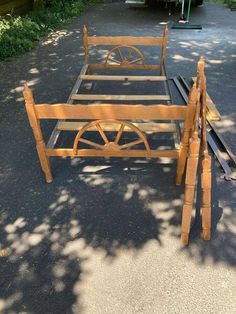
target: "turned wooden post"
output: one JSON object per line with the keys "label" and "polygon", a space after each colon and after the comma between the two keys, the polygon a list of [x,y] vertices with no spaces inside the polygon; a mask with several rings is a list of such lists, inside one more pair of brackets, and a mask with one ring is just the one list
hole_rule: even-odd
{"label": "turned wooden post", "polygon": [[196,109],[197,102],[199,94],[199,90],[197,89],[196,84],[194,84],[191,90],[190,90],[186,116],[187,116],[184,123],[182,136],[180,146],[180,150],[178,162],[177,167],[176,181],[176,185],[180,185],[182,181],[183,173],[184,173],[189,146],[189,142],[194,122],[194,116]]}
{"label": "turned wooden post", "polygon": [[88,31],[86,26],[84,24],[83,31],[83,43],[85,54],[86,64],[90,64],[90,55],[89,51],[88,38]]}
{"label": "turned wooden post", "polygon": [[45,174],[46,182],[51,183],[53,179],[49,160],[48,156],[46,154],[46,149],[45,144],[40,126],[40,122],[37,118],[37,116],[34,107],[35,105],[33,95],[31,90],[25,83],[23,93],[25,100],[25,104],[28,116],[29,121],[32,128],[36,143],[36,147],[42,169]]}
{"label": "turned wooden post", "polygon": [[203,56],[198,63],[198,82],[201,92],[200,102],[201,108],[200,112],[201,122],[201,148],[202,152],[201,173],[201,201],[202,223],[202,236],[204,240],[210,240],[211,236],[211,158],[208,152],[207,135],[206,122],[207,124],[206,115],[206,78],[204,72],[205,66],[205,62]]}
{"label": "turned wooden post", "polygon": [[168,29],[167,25],[166,25],[163,32],[162,47],[161,63],[160,64],[160,75],[165,75],[165,73],[163,73],[163,67],[165,64],[166,53],[167,41]]}
{"label": "turned wooden post", "polygon": [[202,161],[201,180],[201,201],[202,223],[202,236],[204,240],[210,240],[211,236],[211,158],[208,154],[208,151],[204,156]]}
{"label": "turned wooden post", "polygon": [[185,184],[184,203],[182,215],[181,237],[181,241],[184,246],[188,244],[191,221],[192,211],[194,201],[196,181],[199,156],[200,140],[198,136],[198,132],[195,130],[190,141],[189,156],[188,155],[187,166]]}

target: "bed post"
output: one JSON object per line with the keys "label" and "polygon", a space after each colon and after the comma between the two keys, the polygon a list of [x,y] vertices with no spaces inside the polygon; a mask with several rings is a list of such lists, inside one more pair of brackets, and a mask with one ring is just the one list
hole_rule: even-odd
{"label": "bed post", "polygon": [[161,77],[162,75],[166,75],[165,70],[165,63],[166,53],[167,41],[168,29],[167,25],[166,25],[163,32],[162,47],[162,51],[160,67],[160,73]]}
{"label": "bed post", "polygon": [[192,210],[195,196],[195,191],[197,178],[197,174],[199,159],[199,154],[201,142],[198,134],[199,132],[199,117],[200,113],[199,100],[200,92],[198,88],[196,88],[195,99],[196,99],[195,104],[195,112],[194,119],[192,122],[192,135],[190,140],[189,149],[187,160],[187,165],[185,181],[184,203],[183,208],[182,214],[181,237],[181,241],[183,245],[187,245],[189,240],[189,235],[191,223]]}
{"label": "bed post", "polygon": [[191,89],[189,93],[188,103],[187,108],[187,116],[184,123],[182,136],[180,146],[180,150],[178,162],[177,167],[176,181],[176,185],[180,185],[182,181],[183,174],[185,169],[187,156],[189,148],[190,135],[192,130],[194,118],[194,115],[196,110],[198,95],[199,92],[197,88],[195,83]]}
{"label": "bed post", "polygon": [[23,93],[25,100],[25,104],[28,116],[29,121],[32,128],[36,143],[36,147],[42,169],[45,174],[46,182],[50,184],[53,180],[53,179],[51,171],[50,162],[48,157],[46,153],[46,148],[42,133],[40,126],[40,122],[37,118],[37,116],[35,110],[35,105],[33,95],[31,89],[25,83]]}
{"label": "bed post", "polygon": [[202,151],[201,174],[201,201],[202,223],[202,236],[204,240],[210,240],[211,236],[211,158],[208,152],[206,122],[206,78],[204,72],[205,65],[205,61],[202,56],[198,64],[198,83],[201,90],[201,96],[200,100],[201,108],[201,140],[202,144],[201,147]]}
{"label": "bed post", "polygon": [[89,64],[90,64],[90,56],[89,52],[88,37],[88,31],[86,26],[84,24],[83,31],[83,43],[85,54],[86,63]]}
{"label": "bed post", "polygon": [[197,133],[199,132],[195,131],[192,136],[190,142],[189,154],[187,162],[187,166],[185,184],[184,203],[182,215],[181,237],[181,241],[183,245],[188,245],[189,236],[191,221],[192,211],[194,200],[196,183],[197,175],[198,162],[199,158],[200,140]]}

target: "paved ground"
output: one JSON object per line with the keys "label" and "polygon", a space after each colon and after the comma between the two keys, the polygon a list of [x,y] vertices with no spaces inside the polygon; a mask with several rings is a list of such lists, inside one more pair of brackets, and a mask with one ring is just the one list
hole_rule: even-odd
{"label": "paved ground", "polygon": [[[33,88],[38,102],[49,100],[53,102],[65,101],[83,63],[84,58],[81,39],[81,29],[84,23],[88,25],[93,34],[119,34],[152,35],[160,34],[161,23],[176,18],[176,13],[169,17],[164,9],[128,9],[121,2],[94,6],[84,15],[40,45],[33,51],[10,62],[0,64],[1,74],[1,135],[0,180],[1,184],[0,235],[1,247],[8,249],[9,257],[0,257],[0,313],[79,313],[83,314],[100,313],[182,313],[236,313],[236,195],[235,184],[220,179],[221,172],[214,164],[213,191],[213,230],[212,241],[205,243],[200,238],[199,216],[194,222],[190,245],[185,249],[180,248],[179,237],[183,188],[172,185],[175,173],[173,164],[160,165],[153,162],[144,163],[118,160],[111,162],[100,160],[52,160],[55,179],[51,185],[45,184],[39,166],[31,130],[28,123],[20,90],[21,83],[27,80]],[[195,74],[195,65],[199,55],[205,55],[207,59],[208,88],[224,118],[221,125],[222,133],[235,153],[236,116],[234,107],[236,82],[236,37],[233,28],[236,15],[222,5],[206,5],[193,11],[193,22],[202,23],[203,31],[170,30],[168,47],[167,68],[170,76],[180,73],[188,78]],[[52,124],[44,124],[46,134],[52,129]]]}

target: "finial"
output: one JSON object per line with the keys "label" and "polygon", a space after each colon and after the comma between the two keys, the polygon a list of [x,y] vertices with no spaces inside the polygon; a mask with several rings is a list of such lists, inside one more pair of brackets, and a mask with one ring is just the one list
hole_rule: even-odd
{"label": "finial", "polygon": [[26,103],[34,103],[34,100],[32,90],[28,87],[27,83],[25,83],[23,89],[23,93],[25,100]]}
{"label": "finial", "polygon": [[88,35],[88,30],[85,24],[83,27],[83,31],[84,35]]}
{"label": "finial", "polygon": [[197,69],[199,73],[203,73],[205,68],[205,58],[202,56],[201,56],[199,61],[198,62],[197,68],[199,69]]}

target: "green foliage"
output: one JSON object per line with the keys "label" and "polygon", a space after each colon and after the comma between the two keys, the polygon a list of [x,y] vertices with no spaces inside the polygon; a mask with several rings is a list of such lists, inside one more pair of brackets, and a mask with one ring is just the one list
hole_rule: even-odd
{"label": "green foliage", "polygon": [[228,0],[228,2],[227,0],[228,4],[232,11],[235,11],[236,9],[236,0]]}
{"label": "green foliage", "polygon": [[235,11],[236,9],[236,0],[205,0],[206,3],[216,3],[227,4],[232,11]]}
{"label": "green foliage", "polygon": [[74,17],[79,15],[85,10],[87,6],[99,2],[103,2],[100,0],[44,0],[45,4],[45,8],[40,10],[29,12],[31,13],[18,17],[8,16],[0,20],[0,61],[10,57],[18,55],[31,50],[38,41],[46,36],[51,32],[64,24]]}

